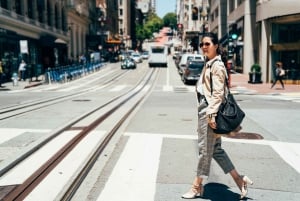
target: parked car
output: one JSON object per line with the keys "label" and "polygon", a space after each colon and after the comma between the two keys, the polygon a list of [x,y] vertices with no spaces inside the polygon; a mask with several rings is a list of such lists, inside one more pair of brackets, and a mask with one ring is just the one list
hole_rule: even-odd
{"label": "parked car", "polygon": [[144,51],[142,54],[142,58],[144,59],[148,59],[149,57],[149,52],[148,51]]}
{"label": "parked car", "polygon": [[136,69],[136,63],[132,58],[128,57],[127,57],[122,61],[121,62],[121,69]]}
{"label": "parked car", "polygon": [[138,53],[132,53],[130,57],[137,63],[142,63],[143,59],[141,55]]}
{"label": "parked car", "polygon": [[186,67],[183,72],[181,78],[184,84],[192,83],[196,83],[198,80],[203,68],[204,64],[204,60],[193,60],[188,62]]}
{"label": "parked car", "polygon": [[183,54],[179,63],[179,66],[178,71],[181,76],[184,71],[184,70],[187,66],[188,62],[194,60],[200,61],[204,61],[204,59],[203,55],[197,54],[196,54],[187,53]]}

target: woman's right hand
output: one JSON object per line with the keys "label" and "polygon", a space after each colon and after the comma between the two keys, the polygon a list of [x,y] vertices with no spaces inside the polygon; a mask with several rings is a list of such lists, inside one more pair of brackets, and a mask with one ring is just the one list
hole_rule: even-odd
{"label": "woman's right hand", "polygon": [[212,129],[216,129],[217,127],[215,120],[215,116],[212,116],[208,118],[208,124]]}

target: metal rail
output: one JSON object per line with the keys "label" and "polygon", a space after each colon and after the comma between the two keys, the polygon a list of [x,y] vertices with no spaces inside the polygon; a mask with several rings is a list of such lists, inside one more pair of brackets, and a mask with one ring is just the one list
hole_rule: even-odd
{"label": "metal rail", "polygon": [[[123,94],[111,100],[105,104],[72,122],[71,124],[67,125],[62,129],[52,136],[56,136],[69,129],[78,122],[82,120],[97,111],[113,102],[122,97],[124,98],[121,102],[111,108],[105,113],[99,117],[87,126],[83,128],[81,132],[77,135],[56,153],[44,164],[22,184],[18,186],[6,195],[3,199],[5,201],[16,200],[14,201],[22,200],[54,169],[76,146],[80,142],[93,130],[99,125],[107,118],[115,112],[122,106],[138,94],[143,92],[144,93],[126,113],[110,131],[96,150],[86,164],[74,181],[65,193],[61,200],[70,200],[99,156],[110,141],[113,136],[118,129],[126,119],[134,110],[147,95],[143,90],[148,83],[153,79],[157,79],[157,77],[153,76],[154,72],[158,72],[154,68],[149,75],[145,79],[143,83],[141,88],[137,88],[138,85],[130,91]],[[154,86],[153,81],[149,90]],[[52,139],[49,139],[43,143],[45,144]],[[131,94],[129,93],[134,92]]]}

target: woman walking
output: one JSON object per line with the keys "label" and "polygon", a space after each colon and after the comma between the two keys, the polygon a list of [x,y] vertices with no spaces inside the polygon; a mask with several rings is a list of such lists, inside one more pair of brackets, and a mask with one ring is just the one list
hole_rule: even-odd
{"label": "woman walking", "polygon": [[[241,191],[240,199],[244,198],[247,194],[247,184],[251,184],[253,183],[247,176],[243,176],[238,173],[230,159],[221,145],[221,137],[215,134],[213,131],[216,127],[215,117],[219,107],[223,100],[226,93],[227,93],[225,80],[227,76],[226,69],[221,59],[219,43],[216,34],[212,33],[204,33],[200,46],[206,59],[206,64],[201,74],[198,82],[196,88],[199,103],[198,108],[198,139],[199,153],[197,171],[196,177],[194,179],[193,184],[190,190],[182,196],[182,198],[189,199],[195,198],[203,195],[203,190],[202,183],[209,175],[212,157],[214,158],[226,175],[228,172],[230,174]],[[211,91],[211,80],[213,83],[213,87]]]}
{"label": "woman walking", "polygon": [[282,62],[278,62],[276,63],[275,76],[275,80],[272,85],[271,88],[272,89],[275,85],[277,82],[278,80],[281,84],[283,90],[284,88],[284,84],[282,79],[283,79],[284,74],[285,74],[282,66]]}

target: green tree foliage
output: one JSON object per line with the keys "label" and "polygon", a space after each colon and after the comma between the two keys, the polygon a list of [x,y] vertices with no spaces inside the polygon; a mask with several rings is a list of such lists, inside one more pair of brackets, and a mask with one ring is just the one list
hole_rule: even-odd
{"label": "green tree foliage", "polygon": [[177,18],[175,13],[171,12],[172,13],[167,13],[163,18],[163,24],[165,27],[169,27],[173,29],[176,29],[177,25]]}
{"label": "green tree foliage", "polygon": [[136,28],[136,36],[138,40],[143,41],[143,40],[152,38],[154,32],[159,32],[159,31],[163,26],[163,20],[160,18],[155,14],[150,14],[146,20],[145,24],[143,25],[137,25]]}
{"label": "green tree foliage", "polygon": [[146,40],[144,39],[149,39],[153,37],[153,33],[158,32],[163,27],[171,27],[172,29],[176,29],[177,27],[177,23],[176,14],[172,12],[166,14],[162,19],[155,14],[150,12],[146,20],[144,25],[137,25],[136,28],[136,34],[137,40],[142,41]]}

